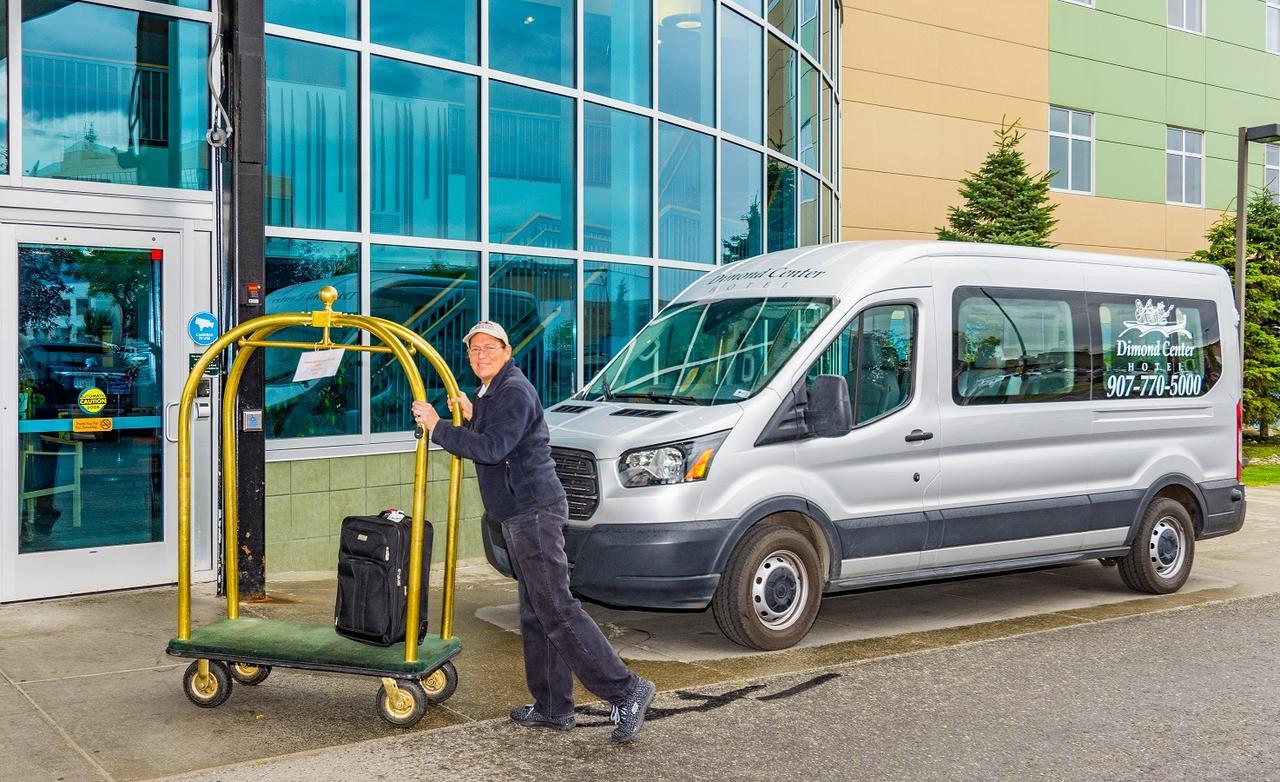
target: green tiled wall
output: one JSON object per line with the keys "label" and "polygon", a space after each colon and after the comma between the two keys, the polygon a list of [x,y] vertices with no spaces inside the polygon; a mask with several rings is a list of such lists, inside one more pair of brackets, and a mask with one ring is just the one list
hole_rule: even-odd
{"label": "green tiled wall", "polygon": [[[404,453],[324,459],[270,462],[266,464],[266,566],[269,579],[273,574],[303,571],[331,571],[335,569],[341,520],[350,515],[374,514],[392,506],[408,511],[412,503],[413,453]],[[449,458],[439,450],[429,453],[427,517],[434,527],[432,563],[443,561]],[[458,553],[459,559],[484,557],[480,534],[481,505],[473,466],[465,461]]]}

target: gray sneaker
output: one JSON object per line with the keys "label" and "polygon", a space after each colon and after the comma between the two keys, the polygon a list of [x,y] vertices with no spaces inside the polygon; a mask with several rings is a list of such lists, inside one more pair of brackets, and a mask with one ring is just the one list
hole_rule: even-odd
{"label": "gray sneaker", "polygon": [[651,703],[656,693],[656,686],[651,680],[639,679],[637,684],[622,703],[614,705],[611,719],[617,726],[611,735],[614,742],[623,743],[631,741],[642,726]]}
{"label": "gray sneaker", "polygon": [[515,707],[510,713],[510,720],[526,727],[545,727],[565,731],[570,730],[575,726],[576,718],[574,714],[570,714],[564,717],[554,718],[547,717],[540,712],[535,705],[531,704],[520,707]]}

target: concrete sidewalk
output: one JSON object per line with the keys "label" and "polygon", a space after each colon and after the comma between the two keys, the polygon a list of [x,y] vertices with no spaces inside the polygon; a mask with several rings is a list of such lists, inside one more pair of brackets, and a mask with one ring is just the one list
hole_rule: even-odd
{"label": "concrete sidewalk", "polygon": [[[135,779],[152,778],[401,734],[374,714],[375,679],[280,670],[259,687],[237,686],[227,704],[212,710],[197,709],[181,693],[181,673],[187,663],[166,657],[163,650],[175,626],[176,591],[171,587],[0,606],[0,779]],[[1280,488],[1251,489],[1249,519],[1242,533],[1203,543],[1197,550],[1193,578],[1180,594],[1144,598],[1124,589],[1115,571],[1093,562],[1045,570],[873,591],[826,599],[815,630],[800,648],[775,653],[751,653],[724,640],[709,612],[657,613],[588,608],[633,667],[670,692],[1003,637],[1239,597],[1280,592],[1280,573],[1271,554],[1280,546]],[[503,717],[511,705],[527,702],[518,635],[512,630],[515,586],[479,562],[460,568],[455,625],[465,649],[457,661],[461,684],[451,700],[430,710],[414,732]],[[320,622],[332,621],[333,579],[271,582],[268,602],[243,605],[245,614]],[[222,615],[226,605],[206,586],[198,588],[192,615],[197,625]],[[594,701],[589,693],[579,692],[580,702]],[[438,593],[432,597],[431,611],[438,611]]]}

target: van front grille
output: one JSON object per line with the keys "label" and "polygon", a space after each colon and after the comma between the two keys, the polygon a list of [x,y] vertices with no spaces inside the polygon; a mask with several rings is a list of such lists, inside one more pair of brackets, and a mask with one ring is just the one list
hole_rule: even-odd
{"label": "van front grille", "polygon": [[556,473],[567,494],[570,519],[580,521],[588,520],[596,510],[599,500],[599,486],[595,460],[590,452],[580,450],[557,447],[551,447],[551,453],[554,460]]}

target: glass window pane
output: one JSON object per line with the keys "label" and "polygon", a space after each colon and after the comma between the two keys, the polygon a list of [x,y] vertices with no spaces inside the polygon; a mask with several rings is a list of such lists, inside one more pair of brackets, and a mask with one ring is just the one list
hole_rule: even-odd
{"label": "glass window pane", "polygon": [[726,8],[722,15],[723,26],[721,52],[722,59],[721,128],[726,131],[757,143],[762,143],[763,107],[762,71],[763,67],[763,35],[762,28]]}
{"label": "glass window pane", "polygon": [[1184,0],[1168,0],[1167,5],[1168,25],[1181,28],[1185,26],[1183,14],[1184,10],[1183,6]]}
{"label": "glass window pane", "polygon": [[26,0],[23,7],[23,172],[26,176],[201,190],[209,189],[209,153],[204,137],[209,124],[207,80],[208,25],[90,4]]}
{"label": "glass window pane", "polygon": [[705,272],[693,270],[668,268],[659,268],[659,295],[658,310],[664,309],[680,293],[704,274]]}
{"label": "glass window pane", "polygon": [[832,118],[831,113],[832,101],[831,88],[825,79],[821,79],[821,93],[819,103],[821,114],[819,134],[820,152],[819,156],[822,175],[831,181],[832,177],[832,166],[833,162],[831,146],[832,132]]}
{"label": "glass window pane", "polygon": [[715,263],[715,175],[714,142],[712,137],[663,122],[660,126],[659,149],[659,254],[662,258],[710,263]]}
{"label": "glass window pane", "polygon": [[577,386],[576,373],[576,270],[574,261],[566,259],[494,254],[490,258],[490,318],[504,326],[512,342],[514,360],[538,391],[543,407],[548,407],[570,396]]}
{"label": "glass window pane", "polygon": [[796,157],[796,81],[797,53],[776,37],[769,35],[768,85],[768,147],[790,157]]}
{"label": "glass window pane", "polygon": [[766,0],[769,7],[769,22],[790,38],[796,39],[797,0]]}
{"label": "glass window pane", "polygon": [[1050,181],[1050,187],[1057,189],[1068,189],[1070,185],[1069,156],[1069,143],[1066,137],[1050,135],[1049,139],[1050,153],[1050,160],[1049,167],[1054,173]]}
{"label": "glass window pane", "polygon": [[646,107],[650,105],[651,80],[650,63],[651,0],[586,0],[584,10],[584,78],[586,90]]}
{"label": "glass window pane", "polygon": [[574,0],[489,0],[489,48],[490,66],[496,69],[566,86],[574,86],[574,71],[575,9]]}
{"label": "glass window pane", "polygon": [[820,241],[824,244],[831,242],[833,234],[833,226],[831,206],[833,200],[831,189],[823,184],[820,198],[821,218],[821,232]]}
{"label": "glass window pane", "polygon": [[1269,6],[1267,10],[1267,46],[1269,51],[1280,53],[1280,6]]}
{"label": "glass window pane", "polygon": [[1185,22],[1188,29],[1197,32],[1203,32],[1203,9],[1202,0],[1186,0]]}
{"label": "glass window pane", "polygon": [[1091,142],[1076,139],[1071,141],[1072,150],[1071,157],[1071,189],[1083,192],[1088,192],[1092,191],[1091,178]]}
{"label": "glass window pane", "polygon": [[800,235],[799,242],[800,246],[810,246],[818,243],[818,195],[819,191],[817,179],[807,174],[802,174],[801,181],[799,223]]}
{"label": "glass window pane", "polygon": [[[343,357],[338,373],[332,377],[294,383],[293,379],[299,359],[299,350],[274,348],[264,350],[266,415],[266,437],[270,439],[359,434],[361,430],[361,386],[359,353],[349,352]],[[339,292],[333,309],[360,313],[359,244],[278,238],[267,238],[265,247],[266,289],[265,313],[309,311],[320,307],[318,295],[322,287],[332,284]],[[278,331],[273,337],[278,340],[314,342],[316,332],[307,326]],[[348,345],[359,339],[357,330],[344,329],[333,332],[334,342]]]}
{"label": "glass window pane", "polygon": [[[381,245],[372,245],[370,260],[370,314],[402,324],[419,334],[435,347],[449,367],[460,368],[469,365],[462,338],[480,317],[479,253]],[[370,354],[371,369],[369,401],[372,433],[411,431],[414,427],[409,407],[412,396],[404,373],[394,355]],[[428,401],[443,410],[447,395],[438,375],[423,356],[414,358],[426,387]]]}
{"label": "glass window pane", "polygon": [[651,267],[640,265],[584,262],[584,311],[583,316],[584,378],[589,382],[610,359],[621,351],[631,339],[652,318],[652,294]]}
{"label": "glass window pane", "polygon": [[799,22],[800,30],[800,44],[815,60],[818,56],[818,5],[821,0],[800,0],[800,18]]}
{"label": "glass window pane", "polygon": [[799,108],[800,113],[799,148],[799,158],[802,163],[814,168],[818,167],[817,150],[817,138],[819,127],[817,112],[818,88],[818,72],[805,61],[801,63],[801,74]]}
{"label": "glass window pane", "polygon": [[1086,112],[1072,112],[1072,133],[1076,135],[1092,137],[1092,115]]}
{"label": "glass window pane", "polygon": [[372,42],[420,53],[473,64],[478,63],[478,21],[477,0],[432,0],[424,3],[419,0],[370,0],[370,34]]}
{"label": "glass window pane", "polygon": [[556,248],[571,248],[575,246],[574,103],[572,99],[492,81],[490,88],[490,148],[489,241]]}
{"label": "glass window pane", "polygon": [[1183,186],[1182,155],[1173,153],[1166,153],[1166,200],[1175,203],[1181,203],[1183,199]]}
{"label": "glass window pane", "polygon": [[1266,170],[1265,189],[1273,195],[1273,201],[1280,199],[1280,168],[1269,168]]}
{"label": "glass window pane", "polygon": [[1196,157],[1186,157],[1185,162],[1185,195],[1183,199],[1185,203],[1198,205],[1202,203],[1202,182],[1201,173],[1204,159]]}
{"label": "glass window pane", "polygon": [[1167,138],[1166,147],[1168,151],[1182,151],[1183,145],[1182,130],[1174,128],[1167,128]]}
{"label": "glass window pane", "polygon": [[341,230],[359,229],[358,208],[357,53],[281,38],[265,38],[267,103],[266,220],[269,225]]}
{"label": "glass window pane", "polygon": [[349,38],[358,38],[357,13],[357,3],[353,0],[264,0],[265,22]]}
{"label": "glass window pane", "polygon": [[584,244],[587,251],[649,256],[651,247],[651,189],[650,120],[645,117],[586,103],[584,112]]}
{"label": "glass window pane", "polygon": [[0,9],[0,174],[9,174],[8,113],[8,7],[6,3],[4,9]]}
{"label": "glass window pane", "polygon": [[1051,107],[1050,114],[1050,131],[1058,133],[1067,133],[1069,128],[1069,111],[1061,108]]}
{"label": "glass window pane", "polygon": [[767,222],[768,226],[768,238],[767,251],[772,252],[796,247],[796,169],[792,166],[775,161],[771,159],[768,164],[767,178],[768,182]]}
{"label": "glass window pane", "polygon": [[659,109],[672,115],[709,125],[714,125],[715,101],[715,0],[658,0]]}
{"label": "glass window pane", "polygon": [[1201,133],[1190,131],[1185,131],[1184,134],[1185,149],[1188,153],[1199,154],[1202,152],[1202,145],[1203,137]]}
{"label": "glass window pane", "polygon": [[822,69],[828,73],[832,73],[831,50],[831,42],[834,36],[833,26],[832,3],[828,0],[818,0],[821,12],[820,55],[820,62]]}
{"label": "glass window pane", "polygon": [[762,194],[762,154],[724,141],[722,145],[721,178],[721,259],[726,263],[754,256],[763,253]]}
{"label": "glass window pane", "polygon": [[479,184],[478,179],[478,82],[474,76],[372,56],[370,79],[371,180],[370,185],[371,231],[383,233],[478,241]]}
{"label": "glass window pane", "polygon": [[1266,147],[1266,165],[1273,166],[1280,166],[1280,144],[1268,144]]}

